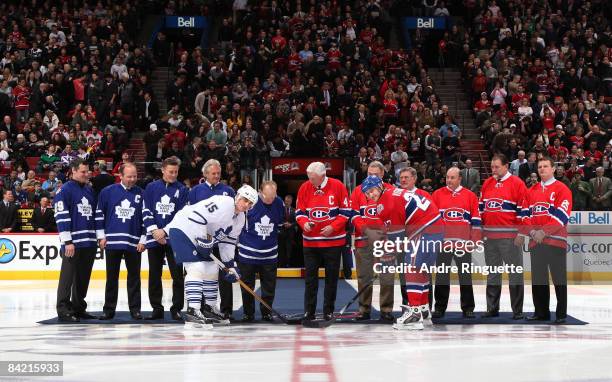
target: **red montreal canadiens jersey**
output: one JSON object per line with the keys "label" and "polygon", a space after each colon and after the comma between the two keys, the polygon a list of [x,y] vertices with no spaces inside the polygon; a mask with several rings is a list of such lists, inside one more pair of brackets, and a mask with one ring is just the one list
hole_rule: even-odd
{"label": "red montreal canadiens jersey", "polygon": [[[363,231],[367,227],[379,226],[380,227],[384,226],[383,222],[377,217],[377,203],[367,199],[367,198],[358,185],[353,191],[350,198],[350,205],[352,209],[352,213],[351,222],[354,227],[355,247],[367,247],[368,243]],[[395,186],[383,182],[384,190],[392,190]]]}
{"label": "red montreal canadiens jersey", "polygon": [[[316,223],[310,232],[303,231],[303,242],[304,247],[325,247],[344,246],[346,242],[346,225],[348,218],[351,214],[348,201],[348,194],[344,184],[337,179],[326,177],[319,188],[315,188],[310,181],[307,181],[300,186],[297,198],[296,220],[302,231],[305,223],[310,222]],[[334,229],[328,237],[321,235],[321,230],[330,224]]]}
{"label": "red montreal canadiens jersey", "polygon": [[480,213],[478,207],[478,198],[473,192],[466,188],[459,186],[456,190],[452,190],[448,187],[441,188],[433,192],[432,199],[438,207],[445,226],[445,232],[444,236],[445,240],[462,241],[470,240],[475,242],[481,239],[481,222]]}
{"label": "red montreal canadiens jersey", "polygon": [[421,233],[425,230],[430,233],[433,232],[442,232],[443,225],[438,208],[429,195],[425,196],[410,192],[406,190],[397,188],[384,190],[377,204],[377,210],[378,216],[386,225],[388,230],[387,235],[389,240],[407,235],[409,239]]}
{"label": "red montreal canadiens jersey", "polygon": [[493,177],[489,178],[483,183],[479,205],[484,236],[490,239],[515,238],[518,232],[518,227],[521,223],[520,217],[522,210],[521,203],[527,191],[525,184],[519,177],[512,175],[508,172],[499,182]]}
{"label": "red montreal canadiens jersey", "polygon": [[[567,236],[567,225],[571,214],[573,201],[570,189],[563,183],[553,178],[545,183],[539,182],[531,187],[526,194],[523,201],[522,222],[521,232],[527,235],[533,230],[544,230],[546,235],[543,244],[564,248],[566,248]],[[536,245],[535,240],[530,240],[530,248]]]}

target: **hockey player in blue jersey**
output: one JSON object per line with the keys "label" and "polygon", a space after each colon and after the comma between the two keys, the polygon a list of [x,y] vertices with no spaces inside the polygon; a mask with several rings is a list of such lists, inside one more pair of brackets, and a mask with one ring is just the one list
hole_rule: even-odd
{"label": "hockey player in blue jersey", "polygon": [[[223,196],[216,195],[192,205],[187,206],[177,213],[171,222],[164,229],[170,241],[177,263],[183,263],[186,272],[185,281],[185,290],[188,306],[185,316],[186,322],[193,323],[197,325],[222,321],[224,319],[216,308],[217,298],[217,292],[215,287],[219,274],[219,268],[212,260],[210,255],[214,246],[218,246],[220,259],[230,271],[223,276],[229,282],[236,282],[240,277],[234,257],[238,237],[245,224],[245,212],[250,209],[257,200],[258,196],[256,191],[252,187],[245,185],[239,189],[235,197]],[[203,293],[206,301],[201,301]]]}
{"label": "hockey player in blue jersey", "polygon": [[[271,180],[262,183],[258,201],[248,213],[246,225],[239,237],[238,248],[238,264],[242,279],[251,289],[255,289],[255,278],[258,273],[261,285],[261,296],[268,305],[272,306],[274,300],[278,261],[278,233],[280,226],[284,221],[284,203],[277,195],[277,184]],[[242,322],[254,322],[255,305],[253,296],[243,289],[242,296],[244,314]],[[263,321],[272,321],[272,315],[264,306],[260,306]]]}
{"label": "hockey player in blue jersey", "polygon": [[[189,204],[195,204],[214,195],[235,196],[235,192],[230,186],[220,183],[221,173],[221,166],[220,162],[214,159],[210,159],[203,164],[202,173],[205,181],[192,189],[189,194]],[[232,285],[223,279],[222,271],[220,271],[220,278],[218,283],[207,288],[209,290],[215,289],[215,295],[218,289],[220,297],[220,309],[226,319],[232,319],[233,304],[232,306],[233,298]],[[220,254],[216,245],[213,249],[213,253],[218,256]]]}
{"label": "hockey player in blue jersey", "polygon": [[97,243],[96,239],[94,213],[96,205],[93,189],[87,184],[89,180],[89,166],[81,159],[75,159],[70,164],[72,179],[64,184],[54,197],[55,220],[57,224],[61,246],[60,252],[62,260],[57,295],[57,303],[56,307],[59,320],[63,322],[77,322],[81,319],[94,319],[96,318],[85,311],[87,306],[85,299],[95,258]]}
{"label": "hockey player in blue jersey", "polygon": [[163,228],[170,222],[177,212],[181,210],[187,203],[189,190],[182,183],[177,181],[180,164],[180,160],[174,156],[163,160],[162,165],[162,178],[148,184],[144,192],[144,203],[145,207],[143,221],[147,231],[146,246],[148,255],[149,271],[148,291],[150,303],[153,309],[152,315],[146,318],[151,320],[164,319],[164,308],[162,304],[163,289],[162,282],[162,274],[164,259],[167,263],[172,277],[172,305],[170,309],[173,320],[182,320],[180,313],[184,305],[184,283],[182,266],[176,264],[172,250],[166,239]]}
{"label": "hockey player in blue jersey", "polygon": [[143,223],[143,190],[136,185],[137,179],[137,167],[131,163],[126,163],[120,167],[121,182],[106,187],[100,192],[96,212],[96,232],[100,248],[105,250],[106,266],[106,278],[105,299],[102,320],[108,320],[114,318],[118,295],[118,283],[121,259],[125,259],[127,272],[128,304],[132,318],[138,320],[142,319],[141,311],[141,280],[140,276],[141,262],[141,254],[144,250],[146,238]]}

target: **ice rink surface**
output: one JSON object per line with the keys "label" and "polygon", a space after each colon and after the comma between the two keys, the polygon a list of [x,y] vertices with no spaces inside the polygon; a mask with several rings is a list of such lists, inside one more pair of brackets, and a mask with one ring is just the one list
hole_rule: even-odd
{"label": "ice rink surface", "polygon": [[[590,324],[581,326],[517,325],[439,325],[420,331],[395,331],[388,325],[337,324],[325,329],[310,329],[278,323],[229,326],[208,331],[191,329],[187,330],[181,325],[41,325],[36,322],[55,316],[56,281],[0,281],[0,361],[59,360],[64,362],[64,377],[0,377],[0,380],[124,381],[343,381],[493,381],[561,382],[566,381],[612,381],[612,286],[590,285],[568,286],[569,314]],[[104,298],[104,282],[93,280],[88,297],[89,311],[101,311]],[[476,311],[485,309],[484,286],[475,286]],[[120,285],[119,310],[128,310],[124,279]],[[448,310],[459,310],[458,288],[453,286]],[[150,311],[145,281],[142,288],[143,311]],[[532,311],[530,288],[525,289],[525,311]],[[508,293],[505,287],[502,296],[502,310],[510,311]],[[164,306],[169,307],[170,282],[165,282]],[[235,284],[235,309],[241,306],[240,295]],[[554,290],[550,296],[554,310]],[[337,309],[346,301],[337,301]],[[396,301],[400,301],[398,286]],[[377,308],[377,289],[374,304]],[[282,313],[283,307],[274,305]]]}

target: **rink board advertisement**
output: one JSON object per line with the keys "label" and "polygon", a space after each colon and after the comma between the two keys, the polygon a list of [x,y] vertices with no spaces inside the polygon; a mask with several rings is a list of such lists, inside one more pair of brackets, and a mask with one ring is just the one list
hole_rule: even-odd
{"label": "rink board advertisement", "polygon": [[[607,211],[596,212],[582,211],[572,213],[568,229],[569,233],[568,244],[568,280],[584,282],[612,281],[612,213]],[[58,279],[61,263],[59,238],[57,234],[41,234],[17,233],[15,234],[0,234],[0,279]],[[92,274],[92,279],[105,279],[105,264],[103,251],[98,250]],[[300,277],[304,272],[300,269],[279,269],[278,274],[282,277]],[[525,272],[530,273],[530,260],[526,242],[523,251],[523,263]],[[141,270],[143,277],[148,277],[148,259],[146,251],[142,253]],[[476,265],[485,265],[483,253],[473,252],[471,261]],[[125,277],[125,268],[122,262],[122,278]]]}

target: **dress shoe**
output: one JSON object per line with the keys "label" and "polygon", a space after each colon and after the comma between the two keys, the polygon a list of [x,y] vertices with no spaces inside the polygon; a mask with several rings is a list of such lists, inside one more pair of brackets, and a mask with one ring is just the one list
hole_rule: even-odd
{"label": "dress shoe", "polygon": [[70,323],[76,323],[80,322],[80,320],[76,315],[70,314],[63,314],[58,316],[58,320],[59,322]]}
{"label": "dress shoe", "polygon": [[471,319],[475,318],[475,313],[472,311],[465,311],[462,313],[462,317],[466,319]]}
{"label": "dress shoe", "polygon": [[324,313],[323,318],[326,321],[332,320],[334,318],[333,313]]}
{"label": "dress shoe", "polygon": [[527,321],[548,321],[550,320],[550,316],[538,316],[534,315],[526,318]]}
{"label": "dress shoe", "polygon": [[554,322],[556,324],[565,324],[566,322],[566,318],[564,317],[559,317],[561,318],[556,318]]}
{"label": "dress shoe", "polygon": [[99,317],[99,320],[112,320],[114,317],[115,313],[113,312],[104,312],[102,316]]}
{"label": "dress shoe", "polygon": [[390,312],[381,312],[379,319],[379,321],[385,322],[392,323],[395,321],[395,316]]}
{"label": "dress shoe", "polygon": [[242,323],[250,323],[254,321],[254,315],[244,314],[242,319],[241,320]]}
{"label": "dress shoe", "polygon": [[131,312],[130,316],[131,314],[132,319],[137,320],[142,320],[143,318],[141,312],[137,311],[135,312]]}
{"label": "dress shoe", "polygon": [[223,317],[225,320],[229,320],[231,322],[235,322],[235,321],[234,317],[233,317],[231,312],[223,312]]}
{"label": "dress shoe", "polygon": [[179,321],[183,321],[183,318],[180,311],[171,311],[171,314],[172,320]]}
{"label": "dress shoe", "polygon": [[304,320],[307,320],[311,321],[316,319],[316,317],[314,313],[313,313],[307,312],[309,313],[305,313],[303,317]]}
{"label": "dress shoe", "polygon": [[484,313],[483,313],[481,317],[482,318],[491,318],[500,316],[498,311],[488,311]]}
{"label": "dress shoe", "polygon": [[266,314],[262,314],[262,320],[268,322],[273,322],[273,316],[269,313],[264,313]]}
{"label": "dress shoe", "polygon": [[146,320],[159,320],[164,318],[164,311],[160,310],[154,310],[151,315],[146,317]]}
{"label": "dress shoe", "polygon": [[83,313],[76,313],[75,315],[76,317],[81,319],[88,320],[98,319],[98,317],[90,314],[86,312],[81,312]]}
{"label": "dress shoe", "polygon": [[525,318],[525,315],[521,312],[514,312],[512,318],[514,320],[521,320]]}
{"label": "dress shoe", "polygon": [[369,312],[366,312],[362,313],[354,319],[357,321],[361,321],[370,320],[371,318],[371,314]]}
{"label": "dress shoe", "polygon": [[445,314],[445,311],[438,310],[434,310],[432,313],[432,318],[437,318],[435,319],[442,318],[443,318]]}

